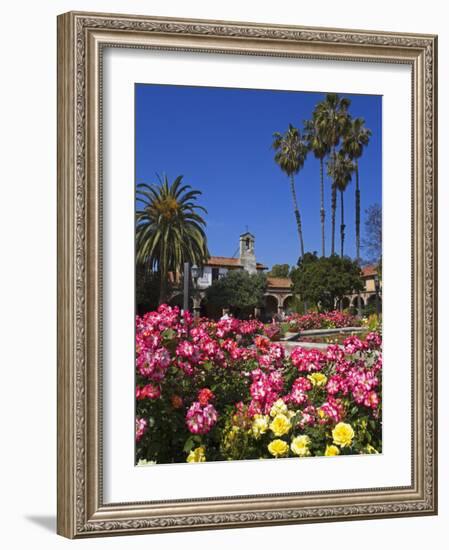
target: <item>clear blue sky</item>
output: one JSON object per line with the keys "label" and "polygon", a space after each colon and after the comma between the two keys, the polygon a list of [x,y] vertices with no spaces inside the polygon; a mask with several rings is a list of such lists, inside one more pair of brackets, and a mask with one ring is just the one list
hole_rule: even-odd
{"label": "clear blue sky", "polygon": [[[270,267],[277,263],[296,264],[299,254],[299,246],[288,178],[274,162],[274,152],[271,148],[273,132],[286,130],[289,123],[299,127],[304,119],[310,118],[315,105],[325,97],[325,93],[135,84],[136,146],[136,183],[157,181],[157,174],[167,174],[170,181],[179,175],[184,175],[184,182],[202,191],[201,203],[208,211],[206,218],[209,249],[212,255],[231,256],[236,252],[240,235],[248,227],[257,239],[255,245],[257,260]],[[362,233],[365,208],[374,202],[381,203],[381,96],[343,94],[351,100],[350,112],[353,117],[361,116],[372,131],[372,137],[359,163],[362,207]],[[305,250],[321,252],[321,228],[319,214],[319,162],[309,153],[304,167],[295,178],[302,219]],[[354,198],[355,176],[345,192],[346,254],[355,257]],[[325,185],[326,229],[326,254],[329,254],[331,237],[330,180],[326,175]],[[336,251],[339,252],[339,236],[340,212],[338,208],[336,230]]]}

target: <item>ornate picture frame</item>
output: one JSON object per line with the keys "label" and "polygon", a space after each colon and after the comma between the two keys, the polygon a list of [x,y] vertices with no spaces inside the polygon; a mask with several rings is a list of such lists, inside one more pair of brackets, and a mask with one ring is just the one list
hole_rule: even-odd
{"label": "ornate picture frame", "polygon": [[[58,17],[58,493],[57,532],[70,539],[96,536],[271,525],[312,522],[428,515],[437,514],[437,136],[437,36],[428,35],[298,27],[245,23],[70,12]],[[411,67],[412,79],[412,155],[412,266],[411,430],[412,434],[411,462],[412,482],[409,486],[352,490],[343,490],[152,501],[150,493],[147,502],[105,503],[103,498],[102,389],[103,362],[102,163],[102,58],[104,49],[110,47],[229,54],[359,62],[401,64]]]}

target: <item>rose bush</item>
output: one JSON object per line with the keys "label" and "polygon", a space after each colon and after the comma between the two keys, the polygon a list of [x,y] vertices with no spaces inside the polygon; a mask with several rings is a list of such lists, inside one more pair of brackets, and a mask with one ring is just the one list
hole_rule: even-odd
{"label": "rose bush", "polygon": [[381,374],[382,368],[381,337],[378,332],[370,332],[363,341],[354,335],[345,339],[343,346],[331,345],[324,351],[297,347],[288,355],[282,345],[267,338],[262,324],[255,320],[241,321],[231,318],[216,322],[205,319],[194,320],[188,312],[181,315],[178,308],[162,305],[157,310],[136,318],[136,463],[201,462],[215,460],[321,456],[381,452]]}
{"label": "rose bush", "polygon": [[342,312],[334,310],[336,311],[322,312],[310,312],[306,314],[292,314],[285,319],[291,331],[296,332],[306,330],[318,329],[335,328],[356,327],[361,325],[363,322],[356,317],[346,312]]}

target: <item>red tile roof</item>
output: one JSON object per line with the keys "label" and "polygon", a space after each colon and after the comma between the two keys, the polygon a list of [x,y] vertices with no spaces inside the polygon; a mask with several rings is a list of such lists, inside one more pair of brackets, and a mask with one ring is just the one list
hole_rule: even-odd
{"label": "red tile roof", "polygon": [[377,267],[373,265],[369,265],[362,268],[362,276],[365,277],[370,277],[375,275],[376,273],[377,275]]}
{"label": "red tile roof", "polygon": [[209,266],[213,266],[230,267],[228,266],[239,267],[240,265],[240,260],[237,258],[233,258],[217,256],[211,256],[207,262],[205,262],[205,265]]}
{"label": "red tile roof", "polygon": [[275,288],[283,288],[290,289],[292,284],[292,282],[290,278],[286,277],[267,277],[268,285],[268,287]]}
{"label": "red tile roof", "polygon": [[[239,258],[233,258],[218,256],[211,256],[207,262],[203,265],[209,266],[216,267],[242,267]],[[268,268],[259,262],[255,265],[257,269],[266,269]]]}

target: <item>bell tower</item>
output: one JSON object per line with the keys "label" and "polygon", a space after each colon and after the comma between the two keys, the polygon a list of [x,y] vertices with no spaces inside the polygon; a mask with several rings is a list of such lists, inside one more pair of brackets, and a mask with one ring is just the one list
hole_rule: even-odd
{"label": "bell tower", "polygon": [[256,273],[255,239],[254,235],[247,231],[240,236],[240,262],[244,269],[250,273]]}

